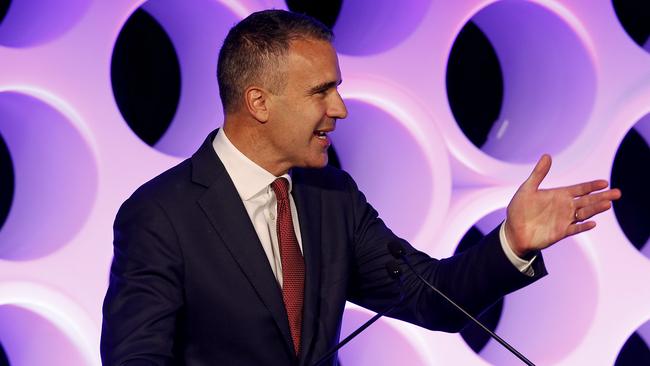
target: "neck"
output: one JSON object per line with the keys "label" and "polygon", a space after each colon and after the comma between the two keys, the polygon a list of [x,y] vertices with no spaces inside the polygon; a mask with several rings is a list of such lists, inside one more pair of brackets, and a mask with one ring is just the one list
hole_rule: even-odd
{"label": "neck", "polygon": [[273,158],[274,154],[270,146],[263,137],[259,130],[258,121],[247,121],[235,116],[226,116],[223,129],[228,139],[239,151],[256,164],[277,177],[287,173],[291,166],[288,164]]}

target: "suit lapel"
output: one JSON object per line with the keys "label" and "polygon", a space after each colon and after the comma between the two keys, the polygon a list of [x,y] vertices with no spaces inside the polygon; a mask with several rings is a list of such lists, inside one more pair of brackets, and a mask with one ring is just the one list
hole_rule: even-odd
{"label": "suit lapel", "polygon": [[207,190],[197,202],[206,215],[240,268],[272,315],[285,340],[288,352],[293,353],[293,345],[281,292],[258,237],[242,202],[233,183],[212,147],[212,141],[216,132],[215,130],[208,138],[201,148],[192,158],[192,178],[194,182],[206,186]]}
{"label": "suit lapel", "polygon": [[309,355],[316,332],[319,316],[320,265],[321,241],[321,198],[320,191],[315,190],[300,180],[300,173],[292,175],[293,184],[293,196],[299,218],[303,252],[305,260],[306,276],[301,346],[301,360],[309,359]]}

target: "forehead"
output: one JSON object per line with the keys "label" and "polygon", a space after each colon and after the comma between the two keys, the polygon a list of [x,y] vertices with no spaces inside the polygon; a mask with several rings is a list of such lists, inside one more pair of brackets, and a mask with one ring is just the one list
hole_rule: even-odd
{"label": "forehead", "polygon": [[335,50],[331,43],[322,40],[300,39],[292,41],[286,60],[286,67],[290,84],[293,79],[299,79],[294,81],[302,81],[301,84],[314,84],[332,81],[339,81],[341,77],[339,68],[337,55]]}

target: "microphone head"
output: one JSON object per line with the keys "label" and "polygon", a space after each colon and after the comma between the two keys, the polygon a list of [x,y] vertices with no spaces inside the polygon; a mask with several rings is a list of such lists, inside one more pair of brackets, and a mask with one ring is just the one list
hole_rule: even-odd
{"label": "microphone head", "polygon": [[393,279],[398,279],[401,275],[402,274],[398,264],[396,261],[391,261],[387,263],[386,264],[386,268],[390,277]]}
{"label": "microphone head", "polygon": [[394,241],[392,241],[388,243],[388,249],[392,256],[398,259],[402,258],[404,255],[404,249],[402,245],[398,242]]}

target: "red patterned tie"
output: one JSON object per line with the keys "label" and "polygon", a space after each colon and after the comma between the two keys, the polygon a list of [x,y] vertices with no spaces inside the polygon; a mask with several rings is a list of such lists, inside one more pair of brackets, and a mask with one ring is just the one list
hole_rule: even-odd
{"label": "red patterned tie", "polygon": [[282,289],[283,299],[288,317],[290,329],[296,354],[299,352],[300,344],[304,290],[305,268],[304,261],[296,236],[293,225],[288,191],[289,187],[288,181],[284,178],[279,178],[274,181],[271,186],[275,193],[277,200],[277,233],[280,250],[283,282]]}

